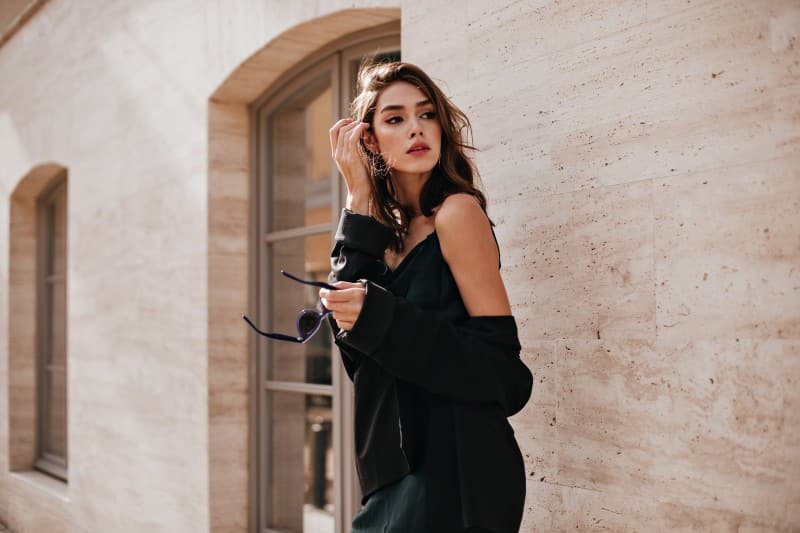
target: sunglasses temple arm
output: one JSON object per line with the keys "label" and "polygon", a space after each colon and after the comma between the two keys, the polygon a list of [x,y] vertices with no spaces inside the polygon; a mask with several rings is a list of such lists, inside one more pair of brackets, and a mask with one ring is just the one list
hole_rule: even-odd
{"label": "sunglasses temple arm", "polygon": [[332,290],[338,290],[338,288],[330,284],[323,282],[313,281],[309,280],[305,280],[289,273],[283,270],[280,271],[283,275],[301,283],[315,286],[325,288]]}
{"label": "sunglasses temple arm", "polygon": [[278,333],[271,333],[265,332],[261,330],[254,324],[250,320],[246,315],[242,315],[243,319],[257,332],[263,336],[270,338],[295,342],[302,342],[302,339],[295,337]]}

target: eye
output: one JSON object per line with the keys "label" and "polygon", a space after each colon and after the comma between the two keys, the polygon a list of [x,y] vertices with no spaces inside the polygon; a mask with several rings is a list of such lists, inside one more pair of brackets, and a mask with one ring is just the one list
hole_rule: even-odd
{"label": "eye", "polygon": [[[393,116],[386,120],[386,123],[392,124],[396,124],[398,122],[391,122],[395,119],[402,120],[402,118],[398,116]],[[436,117],[436,112],[434,111],[428,111],[422,114],[422,116],[428,115],[432,115],[429,117],[432,119]]]}

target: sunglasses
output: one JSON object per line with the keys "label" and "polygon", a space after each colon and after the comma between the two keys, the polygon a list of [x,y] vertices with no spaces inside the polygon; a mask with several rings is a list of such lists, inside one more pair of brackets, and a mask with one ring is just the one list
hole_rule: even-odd
{"label": "sunglasses", "polygon": [[[303,309],[298,313],[296,321],[296,328],[299,336],[294,336],[277,333],[265,332],[258,328],[246,315],[242,315],[243,319],[258,333],[263,336],[274,339],[300,343],[305,343],[319,331],[325,317],[333,312],[327,308],[320,302],[323,309],[322,313],[314,309]],[[281,269],[281,274],[295,281],[305,284],[334,290],[338,290],[338,288],[328,283],[302,279]]]}

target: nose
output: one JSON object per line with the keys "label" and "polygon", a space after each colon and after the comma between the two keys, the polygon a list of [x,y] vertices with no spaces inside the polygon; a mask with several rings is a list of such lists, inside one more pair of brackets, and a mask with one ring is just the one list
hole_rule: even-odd
{"label": "nose", "polygon": [[409,121],[410,129],[410,137],[414,137],[414,135],[418,133],[421,135],[422,133],[422,129],[421,122],[418,118],[414,118],[414,119]]}

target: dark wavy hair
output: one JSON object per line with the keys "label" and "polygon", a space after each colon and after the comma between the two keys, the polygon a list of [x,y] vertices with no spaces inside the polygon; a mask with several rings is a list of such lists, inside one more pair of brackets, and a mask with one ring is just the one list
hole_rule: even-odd
{"label": "dark wavy hair", "polygon": [[[466,143],[466,134],[473,143],[471,125],[465,114],[447,98],[441,90],[421,68],[411,63],[399,61],[378,61],[370,57],[362,59],[357,75],[359,91],[350,105],[350,117],[357,121],[364,121],[370,124],[368,130],[373,132],[373,123],[378,97],[385,88],[396,81],[405,81],[419,88],[435,106],[436,115],[442,130],[440,159],[420,192],[420,207],[422,214],[427,217],[451,194],[462,192],[474,195],[483,210],[487,212],[487,200],[475,183],[481,179],[472,159],[465,154],[466,150],[477,150],[474,146]],[[381,155],[372,153],[361,138],[360,144],[365,153],[370,177],[370,215],[384,224],[393,228],[395,232],[390,248],[396,252],[400,252],[404,249],[402,236],[407,232],[412,215],[411,208],[399,203],[387,166]]]}

